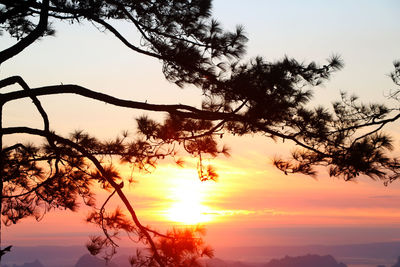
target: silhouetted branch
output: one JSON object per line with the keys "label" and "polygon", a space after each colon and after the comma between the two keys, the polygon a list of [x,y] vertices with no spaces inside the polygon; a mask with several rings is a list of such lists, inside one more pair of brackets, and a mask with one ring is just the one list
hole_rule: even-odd
{"label": "silhouetted branch", "polygon": [[103,231],[103,232],[108,240],[110,241],[113,246],[118,247],[118,246],[110,236],[104,224],[105,217],[104,219],[104,217],[105,207],[109,201],[114,195],[116,192],[116,190],[114,190],[107,198],[103,203],[101,207],[99,212],[101,223],[101,227]]}
{"label": "silhouetted branch", "polygon": [[[279,131],[271,129],[270,127],[263,123],[233,112],[214,112],[205,110],[201,110],[187,105],[158,105],[120,99],[101,93],[96,92],[77,85],[57,85],[38,88],[27,91],[17,91],[3,94],[2,101],[6,102],[17,99],[27,97],[44,95],[68,93],[72,93],[87,97],[118,106],[123,107],[145,110],[158,111],[162,111],[177,115],[181,117],[210,120],[237,121],[242,122],[246,122],[252,125],[261,132],[287,140],[291,140],[302,147],[319,154],[324,157],[335,157],[324,152],[299,140],[300,133],[293,133],[285,134]],[[383,125],[396,120],[400,117],[400,114],[391,118],[372,122],[361,125],[351,126],[344,129],[338,129],[337,132],[344,132],[353,129],[358,129],[364,127],[375,125]]]}
{"label": "silhouetted branch", "polygon": [[2,94],[2,99],[0,99],[0,104],[27,97],[36,96],[60,94],[70,93],[79,95],[96,100],[102,101],[116,106],[151,111],[160,111],[167,112],[184,117],[197,118],[214,119],[216,120],[225,118],[229,120],[229,113],[219,113],[217,114],[213,112],[203,111],[187,105],[177,104],[179,105],[167,105],[151,104],[147,103],[121,99],[102,93],[93,91],[78,85],[54,85],[31,89],[30,91],[15,91]]}
{"label": "silhouetted branch", "polygon": [[4,154],[10,151],[18,148],[22,148],[26,149],[26,148],[23,144],[19,143],[17,143],[13,145],[2,149],[2,153]]}
{"label": "silhouetted branch", "polygon": [[129,48],[136,52],[159,59],[165,59],[164,57],[158,54],[147,51],[139,48],[131,43],[117,30],[111,25],[105,21],[97,18],[92,17],[91,19],[97,23],[103,26],[112,33],[125,45]]}
{"label": "silhouetted branch", "polygon": [[[7,78],[0,81],[0,88],[2,88],[11,85],[15,83],[19,84],[25,91],[30,91],[31,89],[25,81],[19,76],[12,76]],[[29,95],[40,114],[42,118],[44,123],[44,127],[45,131],[49,131],[49,121],[48,116],[46,113],[37,97],[34,95]]]}
{"label": "silhouetted branch", "polygon": [[41,5],[40,16],[39,22],[36,28],[25,37],[23,38],[14,45],[4,50],[0,51],[0,64],[9,59],[13,57],[19,53],[34,42],[39,38],[46,32],[48,23],[49,0],[43,0]]}
{"label": "silhouetted branch", "polygon": [[1,129],[1,134],[6,135],[19,133],[23,133],[46,137],[47,138],[51,138],[58,142],[62,143],[71,147],[78,151],[93,163],[96,167],[102,174],[104,179],[115,189],[117,193],[129,212],[136,226],[140,229],[141,233],[145,236],[147,241],[152,249],[156,261],[161,267],[165,266],[162,261],[158,254],[157,249],[151,237],[144,226],[140,222],[137,217],[135,212],[131,204],[125,195],[122,191],[119,185],[112,179],[107,176],[107,173],[99,161],[82,147],[75,143],[67,139],[61,137],[52,133],[37,129],[26,127],[9,127]]}
{"label": "silhouetted branch", "polygon": [[[160,159],[170,155],[175,161],[179,144],[190,154],[199,158],[197,167],[200,180],[216,179],[218,175],[213,167],[202,162],[205,157],[215,157],[221,153],[228,154],[226,147],[220,148],[216,135],[222,136],[226,133],[241,135],[258,133],[273,139],[290,140],[300,148],[292,152],[292,160],[275,159],[274,164],[285,173],[300,173],[315,176],[314,166],[328,166],[330,176],[343,176],[346,181],[363,174],[387,183],[400,177],[400,160],[386,155],[393,147],[392,138],[380,132],[384,126],[400,119],[399,109],[376,104],[359,104],[356,97],[348,98],[342,93],[342,101],[333,104],[333,111],[322,107],[309,107],[313,91],[306,88],[319,85],[330,78],[332,72],[343,68],[343,63],[339,56],[333,55],[323,67],[313,62],[305,64],[288,57],[271,63],[259,56],[247,62],[241,62],[247,40],[242,26],[238,26],[234,32],[224,31],[219,23],[210,17],[211,1],[133,1],[129,0],[77,1],[25,1],[0,0],[0,28],[18,40],[16,44],[0,52],[0,64],[19,53],[42,36],[50,34],[49,19],[72,22],[87,21],[101,31],[108,31],[132,51],[158,59],[163,63],[162,70],[166,79],[180,86],[193,85],[201,89],[207,101],[199,108],[187,105],[160,105],[121,99],[73,84],[48,86],[31,89],[21,77],[15,76],[0,80],[0,89],[16,83],[24,89],[0,94],[0,148],[2,148],[2,136],[21,133],[45,137],[48,143],[43,146],[16,144],[4,148],[0,154],[0,192],[6,192],[6,196],[1,195],[0,213],[6,226],[28,216],[33,216],[40,220],[40,211],[61,207],[73,210],[78,206],[76,199],[80,196],[89,207],[94,200],[90,186],[93,180],[98,182],[103,189],[114,190],[90,219],[103,229],[106,238],[94,237],[88,247],[97,253],[104,246],[111,246],[113,255],[116,244],[113,240],[121,229],[135,234],[150,247],[153,255],[137,255],[137,260],[131,259],[131,264],[154,266],[194,266],[199,256],[212,256],[212,250],[202,247],[202,242],[194,233],[175,229],[164,234],[144,226],[140,223],[132,206],[122,191],[123,181],[116,170],[104,163],[104,159],[118,158],[123,162],[141,170],[152,170]],[[37,96],[74,94],[116,106],[145,111],[165,112],[169,115],[162,124],[143,116],[137,119],[138,139],[128,144],[126,134],[111,141],[102,142],[79,130],[68,139],[51,132],[49,118]],[[44,122],[44,130],[22,127],[2,128],[2,106],[11,101],[30,97]],[[105,206],[116,192],[132,216],[133,223],[118,209],[112,214],[105,213]],[[132,41],[112,23],[121,20],[128,22],[138,31],[140,42]],[[395,70],[390,76],[395,84],[400,85],[400,63],[395,61]],[[398,91],[391,93],[390,97],[399,101]]]}
{"label": "silhouetted branch", "polygon": [[[53,178],[48,178],[44,181],[38,184],[34,187],[27,191],[16,195],[5,195],[3,194],[2,198],[8,199],[13,198],[17,198],[25,196],[31,194],[32,192],[36,192],[37,194],[37,190],[41,187],[52,182],[56,176],[54,175],[53,174]],[[44,200],[44,197],[43,198]]]}
{"label": "silhouetted branch", "polygon": [[77,85],[56,85],[54,86],[49,86],[32,89],[29,91],[17,91],[5,93],[0,101],[4,103],[14,100],[27,97],[34,96],[48,95],[69,93],[76,94],[96,100],[102,101],[116,106],[151,111],[162,111],[177,115],[183,118],[188,118],[210,120],[241,121],[252,123],[261,131],[285,139],[290,139],[299,145],[316,152],[321,152],[313,148],[306,145],[294,137],[297,135],[286,135],[270,128],[262,123],[258,123],[250,118],[237,114],[231,112],[227,113],[221,112],[213,112],[204,110],[200,110],[191,106],[179,104],[180,105],[159,105],[120,99],[101,93],[93,91]]}

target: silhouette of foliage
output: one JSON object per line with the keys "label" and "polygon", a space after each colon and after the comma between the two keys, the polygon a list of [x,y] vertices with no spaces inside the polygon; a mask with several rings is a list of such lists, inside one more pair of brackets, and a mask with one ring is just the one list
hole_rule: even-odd
{"label": "silhouette of foliage", "polygon": [[[274,62],[258,57],[246,62],[242,59],[247,41],[243,27],[239,26],[232,32],[224,30],[218,22],[211,18],[211,0],[197,0],[136,1],[128,0],[30,0],[24,1],[0,0],[0,29],[16,39],[16,43],[0,52],[0,64],[16,56],[36,41],[54,33],[52,21],[65,21],[71,23],[89,22],[100,30],[109,32],[124,45],[133,51],[160,60],[165,78],[179,86],[194,85],[203,90],[204,100],[201,109],[183,104],[166,105],[120,99],[73,84],[52,85],[32,88],[18,75],[0,79],[0,89],[15,84],[21,88],[2,93],[0,100],[0,107],[11,101],[30,98],[43,119],[43,130],[26,127],[0,127],[0,171],[1,215],[4,224],[9,225],[29,216],[39,219],[48,211],[56,208],[76,210],[81,202],[94,208],[87,220],[101,227],[105,236],[93,236],[87,246],[92,255],[104,252],[104,258],[108,260],[115,252],[115,240],[120,231],[124,231],[136,241],[143,242],[150,250],[146,252],[139,251],[130,260],[132,266],[194,266],[200,256],[212,256],[212,251],[202,243],[200,230],[174,230],[163,234],[141,224],[123,190],[125,184],[133,181],[128,177],[123,177],[113,165],[111,160],[116,159],[138,170],[152,171],[159,161],[169,156],[179,165],[183,163],[177,153],[179,147],[198,159],[199,180],[216,180],[218,176],[213,166],[202,164],[205,157],[213,158],[221,154],[229,155],[229,150],[220,144],[219,139],[226,134],[241,135],[258,133],[273,139],[289,140],[297,146],[290,160],[276,158],[273,164],[285,173],[301,173],[316,176],[315,166],[327,166],[330,175],[351,180],[363,174],[388,183],[399,177],[400,167],[398,159],[390,155],[394,140],[381,131],[384,126],[400,117],[399,109],[379,104],[362,104],[355,97],[342,93],[342,99],[329,108],[310,105],[314,88],[329,79],[333,72],[341,69],[343,64],[339,56],[334,55],[322,66],[312,62],[305,64],[288,57]],[[168,113],[167,118],[161,123],[143,115],[137,119],[137,134],[133,137],[125,133],[111,141],[101,141],[83,131],[77,131],[65,138],[52,130],[48,116],[37,97],[70,93],[124,108]],[[3,135],[26,134],[44,138],[45,145],[15,143],[9,146],[3,146]],[[116,21],[126,21],[140,34],[140,41],[131,41],[112,24]],[[92,189],[96,184],[111,194],[108,199],[97,209]],[[106,210],[107,202],[116,195],[121,199],[130,218],[120,208],[111,213]],[[390,75],[396,85],[400,85],[400,62],[395,62],[395,71]],[[399,90],[393,90],[389,98],[399,101]]]}

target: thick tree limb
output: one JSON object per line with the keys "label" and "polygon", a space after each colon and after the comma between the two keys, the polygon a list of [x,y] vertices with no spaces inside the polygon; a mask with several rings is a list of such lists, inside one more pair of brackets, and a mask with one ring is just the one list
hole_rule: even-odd
{"label": "thick tree limb", "polygon": [[233,121],[249,123],[256,127],[260,131],[264,133],[279,137],[284,139],[291,140],[302,147],[315,152],[324,156],[330,156],[297,139],[295,134],[286,134],[272,129],[263,123],[256,120],[237,113],[227,112],[216,112],[204,110],[201,110],[191,106],[180,104],[169,105],[161,104],[153,104],[121,99],[102,93],[94,91],[78,85],[55,85],[36,88],[26,91],[16,91],[3,94],[0,99],[0,105],[10,101],[28,97],[70,93],[80,95],[85,97],[121,107],[151,111],[166,112],[186,118],[210,120],[216,120]]}
{"label": "thick tree limb", "polygon": [[177,104],[170,105],[162,104],[153,104],[121,99],[102,93],[94,91],[78,85],[55,85],[53,86],[48,86],[36,88],[26,91],[16,91],[3,94],[0,99],[0,104],[15,100],[33,96],[39,96],[61,94],[65,94],[67,93],[80,95],[88,98],[105,102],[116,106],[149,111],[153,111],[166,112],[188,118],[212,120],[220,120],[224,119],[229,120],[238,120],[238,115],[234,115],[231,113],[214,112],[198,109],[189,105]]}

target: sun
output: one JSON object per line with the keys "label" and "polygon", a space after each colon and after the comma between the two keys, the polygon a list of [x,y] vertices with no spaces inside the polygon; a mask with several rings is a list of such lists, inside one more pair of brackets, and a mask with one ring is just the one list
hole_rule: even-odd
{"label": "sun", "polygon": [[178,178],[169,192],[170,193],[168,198],[171,200],[171,204],[165,214],[167,219],[176,223],[187,225],[194,225],[211,221],[213,217],[211,208],[204,204],[207,196],[207,184],[206,184],[195,177],[188,177],[184,178]]}

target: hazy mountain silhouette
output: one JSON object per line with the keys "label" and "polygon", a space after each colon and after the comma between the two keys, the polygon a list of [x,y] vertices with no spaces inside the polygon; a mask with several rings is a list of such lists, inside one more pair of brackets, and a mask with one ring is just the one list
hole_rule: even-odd
{"label": "hazy mountain silhouette", "polygon": [[97,258],[97,257],[87,254],[86,254],[81,257],[78,260],[74,267],[117,267],[119,266],[113,263],[106,263],[105,260]]}
{"label": "hazy mountain silhouette", "polygon": [[400,253],[400,242],[384,242],[380,243],[359,244],[345,245],[316,245],[294,246],[266,246],[244,247],[215,247],[217,257],[223,259],[227,259],[239,261],[267,262],[271,259],[282,258],[287,255],[292,256],[299,256],[308,254],[325,255],[331,255],[337,259],[346,263],[354,262],[356,264],[365,264],[365,262],[377,262],[375,266],[379,264],[387,264],[387,262],[392,262],[396,260]]}
{"label": "hazy mountain silhouette", "polygon": [[[278,259],[283,258],[287,255],[294,257],[310,254],[321,255],[331,255],[336,259],[349,265],[368,266],[375,267],[379,265],[384,265],[390,267],[396,262],[400,252],[400,242],[389,242],[385,243],[379,243],[352,245],[334,245],[290,246],[270,246],[248,247],[215,247],[217,258],[210,261],[205,261],[212,267],[256,267],[263,266],[272,259]],[[12,265],[27,267],[22,264],[28,263],[33,263],[37,258],[44,267],[74,267],[78,259],[88,251],[84,246],[72,246],[68,247],[58,246],[39,246],[35,247],[13,247],[11,251],[2,257],[2,267],[15,267]],[[123,248],[118,249],[117,253],[111,262],[120,267],[130,267],[128,261],[128,255],[134,255],[137,248]],[[394,266],[400,267],[400,263]]]}
{"label": "hazy mountain silhouette", "polygon": [[397,263],[392,266],[393,267],[400,267],[400,255],[397,260]]}
{"label": "hazy mountain silhouette", "polygon": [[35,261],[29,263],[25,263],[21,265],[17,265],[15,264],[11,266],[6,265],[2,265],[2,267],[44,267],[44,266],[39,260],[35,260]]}
{"label": "hazy mountain silhouette", "polygon": [[2,257],[2,263],[6,264],[10,267],[13,267],[13,264],[20,265],[28,262],[32,262],[39,259],[42,264],[46,267],[65,267],[63,266],[71,267],[75,264],[80,255],[87,253],[86,247],[82,246],[35,246],[25,247],[13,246],[12,251],[6,254]]}
{"label": "hazy mountain silhouette", "polygon": [[236,261],[222,260],[218,258],[212,258],[214,259],[210,259],[204,260],[205,264],[206,267],[263,267],[263,264],[259,263],[252,263]]}
{"label": "hazy mountain silhouette", "polygon": [[131,265],[129,263],[129,256],[127,255],[122,255],[118,256],[118,254],[114,257],[113,258],[111,262],[119,267],[131,267]]}
{"label": "hazy mountain silhouette", "polygon": [[206,267],[347,267],[347,265],[342,263],[338,263],[331,255],[324,256],[314,255],[304,255],[306,256],[291,257],[287,256],[281,259],[274,259],[266,263],[257,263],[239,262],[227,261],[219,259],[218,258],[214,259],[206,260]]}
{"label": "hazy mountain silhouette", "polygon": [[342,263],[338,263],[331,255],[322,256],[318,255],[306,255],[304,256],[292,257],[286,256],[285,258],[281,259],[276,259],[272,260],[264,266],[267,267],[346,267],[348,266]]}
{"label": "hazy mountain silhouette", "polygon": [[216,258],[214,258],[205,260],[204,261],[206,265],[206,267],[228,267],[227,263],[224,261],[220,259]]}

